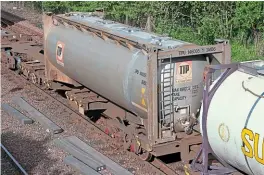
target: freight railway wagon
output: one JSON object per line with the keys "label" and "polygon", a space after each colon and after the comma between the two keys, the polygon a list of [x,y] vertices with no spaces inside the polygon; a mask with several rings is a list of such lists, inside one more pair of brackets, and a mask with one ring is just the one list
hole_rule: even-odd
{"label": "freight railway wagon", "polygon": [[193,44],[146,32],[140,29],[104,19],[93,13],[71,13],[59,15],[46,14],[44,17],[45,49],[44,53],[46,77],[49,88],[66,91],[66,95],[78,108],[80,112],[87,115],[93,112],[98,112],[110,119],[112,125],[124,131],[124,146],[140,155],[144,160],[149,160],[152,155],[159,156],[180,152],[182,161],[190,161],[198,150],[202,140],[200,136],[197,117],[201,106],[203,87],[203,71],[206,65],[230,63],[230,47],[228,41],[218,40],[215,45],[199,46]]}

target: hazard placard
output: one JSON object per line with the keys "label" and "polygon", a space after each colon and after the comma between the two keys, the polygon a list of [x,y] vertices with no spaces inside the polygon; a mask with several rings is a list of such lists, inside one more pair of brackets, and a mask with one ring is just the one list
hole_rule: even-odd
{"label": "hazard placard", "polygon": [[62,66],[64,66],[64,59],[63,58],[64,54],[64,50],[65,44],[59,41],[57,42],[56,51],[56,59],[58,64]]}
{"label": "hazard placard", "polygon": [[176,68],[174,78],[175,76],[175,83],[184,83],[192,81],[192,61],[187,61],[183,62],[180,62],[176,63]]}
{"label": "hazard placard", "polygon": [[145,97],[145,88],[141,88],[141,104],[144,106],[146,106]]}

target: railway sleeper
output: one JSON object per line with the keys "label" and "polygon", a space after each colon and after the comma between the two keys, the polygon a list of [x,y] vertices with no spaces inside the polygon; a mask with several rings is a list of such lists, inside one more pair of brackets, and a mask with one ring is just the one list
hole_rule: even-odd
{"label": "railway sleeper", "polygon": [[14,42],[18,42],[25,41],[23,42],[33,41],[32,37],[30,35],[20,34],[9,34],[7,35],[1,36],[2,42],[8,42],[8,43],[12,42],[10,43]]}

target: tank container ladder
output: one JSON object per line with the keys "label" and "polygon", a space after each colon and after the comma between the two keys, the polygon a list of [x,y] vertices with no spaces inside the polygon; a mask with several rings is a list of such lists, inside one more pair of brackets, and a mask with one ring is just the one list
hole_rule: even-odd
{"label": "tank container ladder", "polygon": [[[159,117],[160,125],[161,128],[160,129],[161,132],[167,130],[173,130],[174,114],[174,107],[173,96],[174,72],[174,65],[172,62],[172,56],[170,56],[169,60],[169,68],[164,68],[163,71],[161,70],[161,75],[163,79],[163,83],[162,81],[161,84],[162,87],[159,93],[160,95],[159,107],[160,113]],[[161,60],[160,66],[161,69],[163,64],[164,65],[167,65],[168,63],[167,61]],[[171,124],[168,126],[164,126],[165,122]],[[165,74],[170,75],[166,77],[165,78]],[[169,110],[168,108],[169,106]]]}

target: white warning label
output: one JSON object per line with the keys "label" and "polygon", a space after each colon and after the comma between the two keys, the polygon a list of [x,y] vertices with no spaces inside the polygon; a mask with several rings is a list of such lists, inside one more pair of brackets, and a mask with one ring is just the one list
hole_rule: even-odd
{"label": "white warning label", "polygon": [[175,76],[175,83],[184,83],[192,81],[192,62],[190,61],[185,61],[187,62],[182,62],[176,63],[176,68],[174,78]]}
{"label": "white warning label", "polygon": [[56,51],[56,59],[58,64],[62,66],[64,66],[64,59],[63,58],[64,54],[64,50],[65,44],[59,41],[57,42]]}

